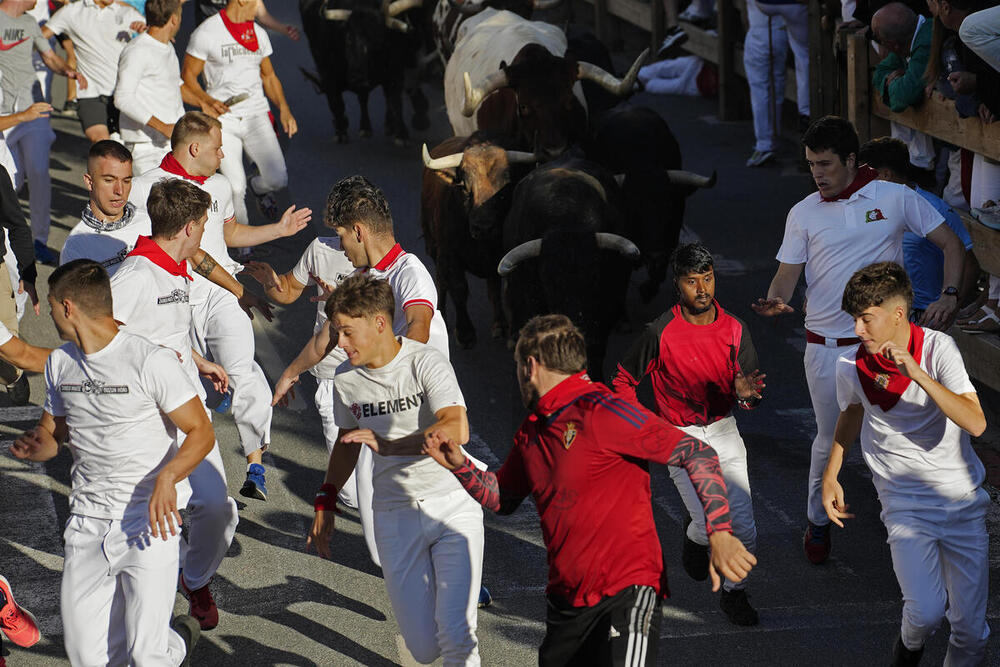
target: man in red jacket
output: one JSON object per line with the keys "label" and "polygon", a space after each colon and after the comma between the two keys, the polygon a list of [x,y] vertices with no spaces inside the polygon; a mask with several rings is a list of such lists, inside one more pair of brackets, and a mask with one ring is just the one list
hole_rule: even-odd
{"label": "man in red jacket", "polygon": [[514,437],[514,447],[497,473],[478,470],[446,434],[436,431],[427,436],[424,451],[454,474],[464,487],[482,506],[502,514],[512,513],[524,498],[531,494],[538,509],[549,562],[547,633],[538,654],[541,667],[568,665],[613,665],[656,664],[660,599],[666,595],[662,554],[652,514],[648,461],[686,468],[704,506],[711,550],[710,572],[715,590],[720,586],[719,572],[729,580],[742,580],[757,561],[732,534],[725,486],[714,450],[639,406],[619,398],[602,384],[591,382],[586,373],[586,347],[582,334],[565,315],[546,315],[532,318],[521,331],[515,353],[522,400],[531,411]]}

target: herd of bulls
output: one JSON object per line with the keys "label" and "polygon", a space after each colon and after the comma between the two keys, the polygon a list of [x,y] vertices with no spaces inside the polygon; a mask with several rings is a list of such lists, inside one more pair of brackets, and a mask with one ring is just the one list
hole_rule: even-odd
{"label": "herd of bulls", "polygon": [[350,89],[361,101],[361,134],[372,134],[366,104],[369,91],[381,84],[386,100],[386,132],[402,144],[409,138],[402,109],[404,91],[412,101],[414,129],[427,128],[427,101],[420,90],[415,68],[442,59],[446,108],[455,135],[428,151],[425,145],[420,215],[428,252],[435,259],[440,306],[444,309],[449,294],[455,306],[457,340],[465,348],[476,344],[475,328],[467,312],[467,272],[486,280],[493,309],[492,335],[508,337],[536,313],[560,312],[570,316],[586,333],[592,374],[601,375],[609,332],[623,319],[630,274],[641,260],[649,275],[639,288],[644,301],[652,300],[665,278],[669,255],[677,244],[687,197],[700,187],[712,187],[716,179],[682,171],[680,149],[668,125],[655,111],[621,102],[632,92],[645,51],[622,78],[615,76],[607,49],[590,33],[568,35],[558,26],[528,19],[532,11],[553,0],[486,0],[482,5],[440,0],[436,8],[424,8],[419,0],[301,0],[299,7],[318,73],[309,76],[328,97],[338,141],[346,141],[347,123],[342,94]]}

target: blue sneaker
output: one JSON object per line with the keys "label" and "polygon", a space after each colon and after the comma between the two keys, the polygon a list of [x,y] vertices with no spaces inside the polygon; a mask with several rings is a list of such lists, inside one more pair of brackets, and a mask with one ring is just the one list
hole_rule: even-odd
{"label": "blue sneaker", "polygon": [[44,242],[35,239],[34,244],[34,250],[37,261],[43,264],[55,265],[56,261],[56,255],[48,248]]}
{"label": "blue sneaker", "polygon": [[249,466],[246,480],[240,491],[240,495],[250,498],[257,499],[263,501],[267,501],[267,493],[265,475],[265,467],[260,464],[254,463]]}
{"label": "blue sneaker", "polygon": [[481,585],[478,602],[478,608],[485,608],[491,606],[493,602],[493,599],[488,589],[483,585]]}

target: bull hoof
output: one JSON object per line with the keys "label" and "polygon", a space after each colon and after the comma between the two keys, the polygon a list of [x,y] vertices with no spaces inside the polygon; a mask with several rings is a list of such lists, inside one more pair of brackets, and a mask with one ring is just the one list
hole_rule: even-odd
{"label": "bull hoof", "polygon": [[359,137],[364,138],[362,139],[367,139],[372,137],[372,131],[369,129],[361,129],[363,130],[359,130]]}
{"label": "bull hoof", "polygon": [[413,129],[420,131],[427,130],[430,126],[429,116],[425,113],[416,113],[412,116],[411,125]]}

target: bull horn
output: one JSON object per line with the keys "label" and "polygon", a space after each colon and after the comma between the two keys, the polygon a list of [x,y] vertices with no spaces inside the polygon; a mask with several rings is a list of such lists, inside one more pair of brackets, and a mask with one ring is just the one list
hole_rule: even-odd
{"label": "bull horn", "polygon": [[640,54],[624,77],[619,79],[594,64],[583,62],[578,62],[578,79],[587,79],[593,81],[615,95],[622,96],[629,92],[634,85],[638,75],[638,71],[645,61],[649,53],[648,47]]}
{"label": "bull horn", "polygon": [[534,153],[521,151],[507,150],[506,153],[507,159],[509,164],[526,163],[534,163],[539,161],[538,156]]}
{"label": "bull horn", "polygon": [[386,27],[389,29],[405,33],[409,32],[411,28],[409,24],[399,19],[387,16],[385,22]]}
{"label": "bull horn", "polygon": [[422,6],[422,0],[394,0],[388,4],[385,12],[387,16],[394,17],[408,10]]}
{"label": "bull horn", "polygon": [[595,234],[598,248],[602,250],[614,250],[628,259],[636,259],[640,256],[640,252],[636,245],[631,241],[617,234],[599,232]]}
{"label": "bull horn", "polygon": [[506,72],[502,70],[488,75],[481,86],[473,87],[468,72],[464,72],[464,84],[465,92],[464,105],[462,111],[463,115],[470,118],[475,112],[479,105],[485,97],[494,91],[507,86],[508,80]]}
{"label": "bull horn", "polygon": [[432,158],[427,148],[426,144],[423,144],[422,153],[424,166],[429,169],[434,170],[440,170],[458,167],[461,163],[463,158],[463,153],[458,153],[450,154],[446,156],[438,158]]}
{"label": "bull horn", "polygon": [[326,9],[323,13],[325,19],[333,21],[347,21],[351,15],[352,10],[344,9]]}
{"label": "bull horn", "polygon": [[678,185],[685,185],[709,188],[715,185],[717,178],[717,173],[713,170],[712,176],[703,176],[692,172],[681,170],[667,170],[667,174],[671,183]]}
{"label": "bull horn", "polygon": [[540,255],[542,243],[541,239],[535,239],[530,241],[520,244],[505,254],[498,265],[497,272],[501,277],[505,277],[511,273],[516,267],[520,263],[529,259],[535,258]]}
{"label": "bull horn", "polygon": [[547,10],[552,9],[562,4],[562,0],[533,0],[533,10]]}

